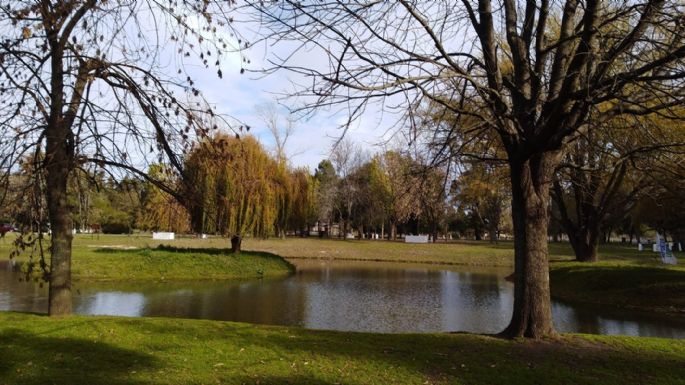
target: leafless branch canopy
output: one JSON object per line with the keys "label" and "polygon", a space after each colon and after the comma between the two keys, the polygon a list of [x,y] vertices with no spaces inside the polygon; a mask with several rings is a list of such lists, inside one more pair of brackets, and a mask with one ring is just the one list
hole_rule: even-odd
{"label": "leafless branch canopy", "polygon": [[[525,159],[533,154],[561,148],[581,130],[592,114],[601,111],[603,116],[660,114],[668,118],[682,118],[682,110],[674,109],[685,101],[685,4],[676,0],[541,0],[381,1],[349,1],[302,2],[298,1],[248,2],[266,30],[264,39],[269,43],[286,41],[297,45],[299,52],[285,57],[272,57],[270,70],[285,69],[307,76],[312,82],[294,95],[305,99],[305,111],[337,105],[349,109],[349,123],[370,107],[401,111],[410,123],[415,123],[415,107],[429,104],[442,107],[470,122],[466,130],[495,130],[510,156]],[[329,65],[315,69],[296,57],[306,55],[325,55]]]}
{"label": "leafless branch canopy", "polygon": [[221,77],[222,59],[226,51],[236,49],[238,37],[232,36],[226,13],[231,8],[230,2],[219,5],[205,1],[178,2],[146,1],[105,1],[0,1],[0,28],[3,37],[0,41],[0,171],[5,176],[17,171],[17,165],[27,161],[43,159],[38,155],[46,153],[47,139],[56,135],[55,127],[66,128],[64,136],[73,154],[69,167],[94,169],[114,166],[127,173],[144,174],[152,163],[170,163],[177,172],[182,172],[182,157],[197,137],[202,137],[218,127],[237,127],[205,101],[184,66],[187,61],[200,62]]}

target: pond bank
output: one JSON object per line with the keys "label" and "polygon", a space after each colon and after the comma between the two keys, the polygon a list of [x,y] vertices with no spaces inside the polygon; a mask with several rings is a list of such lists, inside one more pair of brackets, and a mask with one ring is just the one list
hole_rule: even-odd
{"label": "pond bank", "polygon": [[[549,243],[551,295],[557,299],[571,302],[592,304],[679,316],[685,316],[685,269],[682,265],[674,266],[662,265],[652,252],[638,252],[634,246],[619,244],[601,245],[599,250],[600,262],[592,263],[573,263],[573,251],[567,243]],[[490,243],[470,241],[430,244],[406,244],[399,242],[377,241],[357,241],[306,239],[291,238],[286,240],[249,240],[247,244],[250,249],[268,251],[292,259],[295,264],[300,260],[342,260],[476,266],[509,267],[513,272],[513,242]],[[683,253],[677,254],[682,259]]]}
{"label": "pond bank", "polygon": [[543,341],[507,340],[472,334],[382,334],[329,332],[215,321],[154,318],[87,317],[77,316],[56,319],[20,313],[0,313],[0,355],[0,384],[31,384],[56,383],[83,384],[192,384],[209,383],[232,384],[446,384],[451,383],[484,384],[516,383],[575,384],[615,383],[628,384],[676,384],[685,377],[685,341],[649,338],[577,335],[563,335],[558,338]]}
{"label": "pond bank", "polygon": [[207,248],[181,248],[161,245],[154,248],[125,248],[119,247],[75,248],[72,258],[72,276],[74,281],[159,281],[244,279],[282,276],[294,273],[294,266],[279,256],[266,252],[255,252],[245,251],[234,255],[229,249]]}
{"label": "pond bank", "polygon": [[619,308],[673,315],[685,318],[685,271],[664,266],[638,266],[630,264],[619,265],[605,262],[601,262],[590,265],[582,263],[559,263],[553,264],[550,270],[551,293],[553,297],[571,302],[610,306]]}

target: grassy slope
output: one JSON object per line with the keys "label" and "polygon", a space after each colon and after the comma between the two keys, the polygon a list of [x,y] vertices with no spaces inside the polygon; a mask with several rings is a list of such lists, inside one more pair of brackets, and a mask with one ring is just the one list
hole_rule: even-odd
{"label": "grassy slope", "polygon": [[225,249],[177,249],[161,248],[147,249],[125,251],[113,250],[93,250],[87,253],[76,253],[74,259],[74,268],[73,273],[76,279],[89,280],[173,280],[215,279],[250,278],[288,274],[293,267],[280,257],[264,252],[244,252],[236,255]]}
{"label": "grassy slope", "polygon": [[[73,245],[73,276],[75,280],[181,280],[251,278],[289,274],[293,269],[292,265],[278,256],[265,252],[244,252],[238,255],[233,254],[226,247],[227,241],[214,240],[207,243],[201,243],[197,240],[181,240],[173,243],[173,247],[160,247],[161,243],[142,236],[138,237],[102,235],[100,237],[76,236]],[[12,246],[10,235],[8,240],[0,244],[0,254],[8,255]]]}
{"label": "grassy slope", "polygon": [[685,378],[685,341],[645,338],[570,335],[542,342],[503,340],[485,336],[461,334],[391,335],[329,332],[212,321],[152,318],[79,317],[57,319],[16,313],[0,313],[0,384],[284,384],[569,384],[619,383],[624,384],[677,384]]}

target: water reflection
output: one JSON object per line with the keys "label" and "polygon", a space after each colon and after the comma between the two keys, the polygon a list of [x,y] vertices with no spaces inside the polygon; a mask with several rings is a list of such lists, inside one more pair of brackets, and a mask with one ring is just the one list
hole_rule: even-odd
{"label": "water reflection", "polygon": [[685,322],[682,318],[646,313],[637,313],[612,309],[600,308],[596,306],[576,306],[554,301],[552,310],[556,328],[561,332],[579,332],[591,334],[624,335],[671,338],[685,338]]}
{"label": "water reflection", "polygon": [[105,315],[112,314],[112,309],[116,309],[116,314],[124,316],[140,316],[144,315],[144,306],[146,302],[146,297],[141,293],[129,293],[114,291],[104,291],[82,296],[78,302],[77,301],[75,312],[84,314]]}
{"label": "water reflection", "polygon": [[[82,314],[106,314],[132,316],[160,316],[223,320],[299,326],[319,329],[388,332],[464,331],[482,333],[494,333],[502,330],[510,319],[513,303],[513,285],[505,280],[507,270],[383,264],[373,263],[332,263],[311,262],[299,264],[297,273],[287,278],[243,281],[152,283],[102,283],[76,284],[75,311]],[[553,315],[559,331],[601,334],[617,334],[685,338],[685,321],[681,319],[553,302]],[[15,273],[0,264],[0,310],[43,312],[47,310],[46,289],[34,284],[20,283]]]}

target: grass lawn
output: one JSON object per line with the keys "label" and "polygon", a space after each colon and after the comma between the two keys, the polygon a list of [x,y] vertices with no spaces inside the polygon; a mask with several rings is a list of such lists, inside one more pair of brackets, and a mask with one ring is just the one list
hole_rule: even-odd
{"label": "grass lawn", "polygon": [[685,375],[685,341],[647,338],[576,335],[564,335],[556,339],[537,342],[520,340],[512,341],[471,334],[375,334],[331,332],[214,321],[152,318],[85,317],[77,316],[58,319],[18,313],[0,313],[0,384],[228,384],[350,384],[681,384]]}
{"label": "grass lawn", "polygon": [[[210,243],[199,243],[195,240],[182,240],[165,247],[162,242],[152,241],[150,237],[135,237],[108,235],[93,237],[89,236],[76,236],[73,245],[72,271],[74,280],[103,281],[125,280],[131,281],[195,280],[202,279],[216,280],[266,277],[290,274],[294,269],[292,265],[279,256],[266,252],[246,251],[237,255],[232,254],[225,243],[215,240]],[[0,245],[0,253],[8,255],[12,247],[10,238]],[[20,256],[19,260],[26,259]]]}

